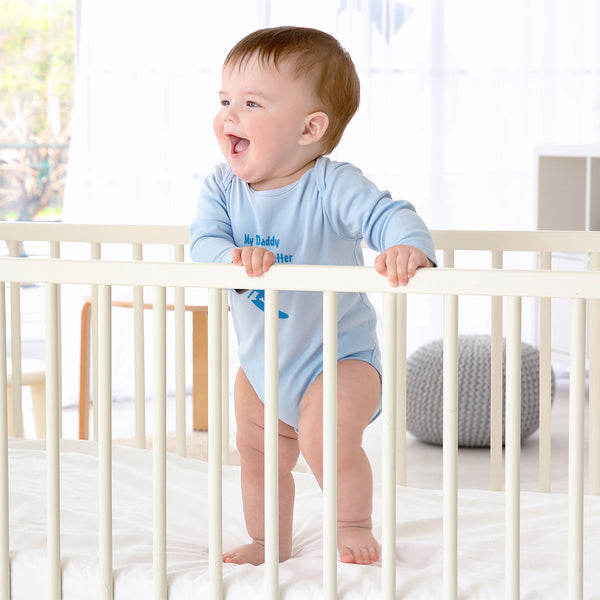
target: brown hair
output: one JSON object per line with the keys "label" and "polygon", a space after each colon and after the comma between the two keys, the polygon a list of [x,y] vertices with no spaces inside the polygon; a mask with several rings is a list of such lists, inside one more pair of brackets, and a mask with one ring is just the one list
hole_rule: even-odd
{"label": "brown hair", "polygon": [[358,108],[360,97],[360,83],[353,63],[348,53],[333,36],[315,29],[289,26],[260,29],[245,37],[234,46],[225,59],[224,66],[241,66],[255,55],[262,64],[272,64],[276,67],[284,61],[289,60],[295,76],[305,76],[314,80],[317,97],[324,105],[319,109],[326,113],[329,119],[329,125],[323,137],[325,154],[329,153],[337,146],[346,127]]}

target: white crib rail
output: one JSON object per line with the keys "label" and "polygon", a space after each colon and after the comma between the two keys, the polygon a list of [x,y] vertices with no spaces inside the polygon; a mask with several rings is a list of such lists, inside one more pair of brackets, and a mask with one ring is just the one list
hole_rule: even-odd
{"label": "white crib rail", "polygon": [[4,280],[0,284],[0,599],[5,600],[10,600],[10,550],[9,527],[9,474],[8,447],[8,418],[7,369],[7,357],[6,346],[7,342],[6,321],[6,293]]}
{"label": "white crib rail", "polygon": [[[90,259],[102,258],[102,248],[111,244],[132,245],[133,260],[143,260],[143,246],[172,245],[174,261],[184,261],[184,247],[190,243],[188,226],[3,222],[0,226],[0,237],[8,243],[11,256],[18,256],[20,241],[49,242],[51,257],[60,258],[61,246],[68,243],[90,244]],[[575,252],[590,254],[590,270],[600,270],[600,232],[433,230],[432,235],[437,249],[444,252],[444,266],[454,266],[454,256],[457,251],[485,251],[491,253],[491,268],[502,269],[505,252],[533,252],[539,255],[539,269],[551,269],[553,253]],[[551,396],[551,315],[550,298],[541,297],[539,301],[540,311],[539,327],[540,345],[540,403],[539,468],[540,490],[549,492],[551,484],[551,440],[549,403]],[[502,300],[492,296],[491,407],[490,489],[502,490]],[[145,447],[145,413],[143,298],[141,286],[134,286],[134,334],[136,421],[136,443],[139,448]],[[20,284],[16,282],[11,288],[12,322],[11,329],[13,388],[13,430],[16,435],[22,435],[20,339]],[[178,287],[175,291],[176,379],[176,396],[178,431],[185,432],[185,373],[183,353],[184,325],[184,290]],[[590,368],[600,370],[600,301],[591,300],[589,309],[591,329],[596,334],[590,336],[589,347]],[[596,494],[600,494],[600,434],[590,440],[590,462],[594,467],[589,487]],[[600,432],[600,387],[594,382],[590,391],[590,420]],[[406,478],[405,441],[402,436],[403,427],[398,427],[397,482],[404,482]],[[93,340],[96,346],[98,337],[97,286],[92,287],[92,318]],[[94,397],[98,394],[97,347],[93,353]],[[177,453],[185,454],[185,437],[177,434]],[[94,403],[94,435],[97,436],[98,403]],[[399,391],[399,420],[404,418],[402,393]],[[398,351],[403,353],[405,346],[399,340]],[[399,308],[401,320],[404,309],[400,300]],[[226,407],[222,420],[227,421]],[[224,369],[222,376],[226,381],[227,374]],[[222,344],[223,353],[228,347]]]}
{"label": "white crib rail", "polygon": [[[384,298],[384,328],[382,376],[382,411],[383,423],[382,442],[387,451],[382,456],[382,497],[383,501],[382,512],[382,537],[381,544],[383,560],[382,565],[382,593],[384,598],[390,598],[395,597],[396,584],[396,567],[395,563],[396,549],[396,494],[395,490],[396,476],[396,420],[397,414],[395,405],[396,391],[396,379],[397,349],[395,337],[397,322],[397,297],[393,294],[386,294]],[[330,403],[338,400],[331,398]]]}
{"label": "white crib rail", "polygon": [[[187,226],[103,224],[84,224],[17,222],[0,222],[0,238],[8,244],[10,256],[18,258],[21,242],[48,242],[48,256],[55,258],[61,257],[61,249],[70,244],[81,244],[90,250],[78,249],[77,258],[101,260],[104,248],[116,245],[131,247],[131,259],[143,261],[144,247],[165,247],[171,249],[167,260],[183,262],[185,258],[185,248],[189,243],[189,231]],[[136,427],[136,446],[143,449],[146,443],[145,421],[144,330],[143,324],[144,312],[143,290],[142,286],[134,286],[133,297]],[[11,287],[11,330],[13,386],[13,434],[19,437],[23,437],[23,426],[21,396],[21,377],[20,284],[16,281]],[[175,381],[178,431],[185,432],[185,393],[184,324],[185,297],[183,289],[174,289],[176,368]],[[98,288],[93,284],[91,292],[92,301],[91,320],[93,350],[92,357],[92,398],[98,398]],[[93,402],[94,422],[93,438],[98,439],[99,402]],[[178,455],[185,455],[185,435],[178,435],[176,441]],[[82,437],[87,438],[88,422],[80,414]],[[58,292],[60,305],[60,287]]]}
{"label": "white crib rail", "polygon": [[337,475],[337,292],[325,292],[323,297],[323,431],[329,434],[323,438],[323,511],[324,535],[323,551],[324,555],[323,570],[324,581],[323,586],[325,597],[335,598],[337,591]]}
{"label": "white crib rail", "polygon": [[[384,279],[367,267],[274,267],[260,279],[267,293],[265,350],[268,364],[276,357],[277,290],[325,291],[325,335],[329,355],[332,351],[334,293],[346,291],[366,291],[385,294],[385,319],[393,323],[398,313],[396,303],[407,294],[439,294],[445,296],[444,409],[444,599],[457,597],[456,419],[457,407],[457,306],[460,295],[509,297],[507,354],[506,525],[507,537],[506,598],[519,598],[519,518],[520,376],[520,301],[521,297],[572,298],[572,333],[569,470],[569,576],[570,598],[581,598],[583,581],[583,510],[582,445],[585,360],[585,300],[600,301],[600,273],[442,269],[421,271],[406,288],[391,289]],[[254,287],[257,281],[246,277],[240,268],[230,266],[128,262],[15,259],[0,260],[0,280],[11,282],[45,282],[48,323],[57,322],[57,284],[91,284],[99,286],[99,315],[102,320],[110,319],[110,287],[116,285],[152,286],[155,292],[155,336],[164,340],[164,290],[168,287],[205,287],[210,289],[209,330],[211,348],[209,445],[211,501],[210,512],[210,566],[211,598],[223,597],[221,488],[222,450],[221,407],[222,400],[221,335],[223,324],[223,289]],[[51,384],[48,399],[48,598],[60,598],[60,530],[58,365],[54,362],[48,363],[48,378]],[[102,492],[100,526],[101,534],[101,598],[112,598],[112,549],[110,481],[111,460],[110,451],[110,361],[99,359],[104,383],[101,395],[99,474]],[[265,495],[271,521],[266,536],[268,597],[277,597],[278,573],[277,524],[277,486],[276,429],[276,384],[269,384],[265,427],[269,445]],[[155,598],[166,598],[166,567],[165,496],[166,474],[164,440],[160,436],[154,451],[155,463]],[[395,542],[388,530],[395,530],[395,454],[392,450],[386,460],[383,503],[384,535],[382,542],[382,597],[395,598]],[[386,426],[386,444],[395,444],[395,385],[386,379],[395,371],[396,336],[387,334],[384,343],[384,422]],[[158,343],[155,356],[155,433],[164,427],[164,353]],[[331,448],[327,452],[328,470],[324,485],[324,511],[330,520],[335,511],[334,455]],[[335,596],[335,546],[332,542],[333,528],[323,533],[328,541],[325,559],[328,598]],[[11,480],[5,466],[7,458],[6,423],[1,421],[0,488],[7,489]],[[9,573],[8,530],[3,513],[0,546],[0,573]],[[327,405],[334,404],[335,372],[332,359],[326,357]],[[100,356],[111,354],[109,334],[100,342]],[[51,328],[47,350],[55,350],[59,333]],[[330,436],[333,416],[328,410],[326,426]],[[598,372],[590,370],[590,388]],[[599,434],[595,423],[589,439]],[[3,594],[10,599],[9,588]]]}
{"label": "white crib rail", "polygon": [[[113,582],[112,549],[112,439],[111,350],[112,346],[111,337],[111,289],[109,285],[103,284],[98,287],[98,321],[103,325],[99,328],[98,351],[98,371],[99,375],[97,411],[98,417],[98,462],[99,466],[98,481],[99,533],[99,599],[112,599]],[[52,321],[52,313],[47,313],[47,321]]]}
{"label": "white crib rail", "polygon": [[222,524],[223,520],[222,507],[222,416],[221,407],[222,399],[221,386],[222,382],[221,371],[221,334],[223,315],[221,307],[222,295],[218,288],[209,288],[209,349],[214,349],[209,354],[209,449],[208,453],[209,469],[209,579],[211,583],[210,593],[212,598],[223,598],[222,567],[222,556],[223,552],[222,535]]}
{"label": "white crib rail", "polygon": [[506,350],[506,478],[505,562],[506,566],[505,577],[505,598],[518,598],[520,586],[519,576],[520,550],[520,453],[521,437],[520,433],[521,419],[521,297],[512,295],[508,299],[508,314]]}
{"label": "white crib rail", "polygon": [[444,296],[444,329],[443,352],[443,584],[444,600],[454,600],[457,595],[457,528],[458,422],[458,296],[454,294]]}
{"label": "white crib rail", "polygon": [[584,484],[583,480],[584,438],[585,369],[586,311],[585,298],[576,298],[571,301],[571,348],[569,400],[569,456],[568,479],[569,507],[568,545],[569,565],[569,598],[583,598],[583,496]]}
{"label": "white crib rail", "polygon": [[[454,267],[455,251],[482,251],[490,253],[492,269],[503,269],[503,255],[508,252],[528,252],[537,254],[538,269],[551,270],[553,255],[563,253],[589,254],[589,271],[600,271],[600,232],[594,231],[579,232],[569,231],[493,231],[441,230],[432,232],[436,248],[443,252],[445,267]],[[551,298],[540,296],[539,301],[539,381],[540,416],[539,437],[539,473],[540,491],[551,492],[551,433],[550,418],[551,386]],[[491,362],[491,390],[490,409],[491,421],[490,464],[490,490],[502,490],[502,331],[503,325],[502,300],[497,296],[491,298],[491,323],[492,333]],[[589,341],[589,369],[597,372],[600,368],[600,301],[593,299],[589,303],[590,332]],[[596,435],[590,442],[589,452],[591,472],[590,489],[593,494],[600,494],[600,438]],[[590,427],[600,434],[600,384],[591,381],[589,394],[590,400]]]}
{"label": "white crib rail", "polygon": [[[589,448],[590,480],[589,485],[591,494],[600,495],[600,377],[595,376],[589,379],[589,413],[590,431]],[[589,372],[600,373],[600,300],[592,298],[589,302]],[[591,254],[590,269],[595,272],[600,272],[600,251]]]}
{"label": "white crib rail", "polygon": [[[513,393],[507,393],[507,429],[507,547],[513,548],[507,567],[506,597],[518,598],[519,565],[518,552],[519,461],[518,406],[520,391],[515,384],[520,363],[520,298],[527,296],[546,298],[572,298],[573,313],[570,408],[571,412],[569,488],[570,507],[569,530],[569,556],[570,598],[582,598],[582,527],[583,481],[580,472],[583,450],[582,442],[585,356],[585,299],[590,299],[590,365],[598,365],[598,305],[600,301],[600,273],[560,273],[445,270],[420,272],[407,289],[391,291],[384,280],[370,270],[339,267],[276,267],[263,277],[264,289],[308,289],[326,292],[329,315],[335,292],[361,290],[385,293],[385,319],[393,320],[396,314],[405,319],[405,308],[395,309],[395,303],[402,305],[406,293],[442,294],[446,297],[445,374],[444,404],[447,408],[444,426],[444,598],[456,598],[457,580],[456,549],[456,445],[455,440],[456,388],[456,358],[451,350],[455,345],[458,296],[470,294],[510,298],[507,330],[512,333],[507,343],[507,378],[513,382]],[[112,285],[152,286],[159,298],[166,287],[211,287],[211,349],[220,344],[223,316],[222,289],[255,285],[235,267],[152,263],[115,263],[59,260],[4,259],[0,264],[3,282],[46,282],[48,321],[58,313],[56,286],[65,283],[83,283],[101,286],[104,319],[110,316],[109,292]],[[212,355],[210,436],[211,489],[214,496],[211,512],[211,594],[216,598],[223,595],[221,556],[220,472],[221,468],[221,348]],[[60,597],[60,533],[58,517],[60,502],[58,483],[58,366],[49,363],[48,457],[49,481],[49,598]],[[102,598],[112,598],[110,502],[105,493],[102,552],[106,556],[101,582]],[[166,534],[155,536],[155,598],[166,598]],[[591,461],[599,451],[591,445],[600,438],[597,401],[598,369],[590,366],[590,450]],[[105,412],[100,419],[101,434],[100,470],[105,484],[110,480],[110,444],[105,444],[110,422],[109,402],[99,402]],[[385,597],[395,597],[395,553],[384,533],[382,574]],[[166,500],[160,498],[164,485],[164,452],[160,440],[154,454],[160,471],[155,477],[156,506],[155,529],[164,526],[163,512]],[[396,468],[391,457],[384,476],[384,523],[395,524],[395,503],[389,490],[395,491]],[[0,544],[0,576],[8,572],[8,527],[3,523]],[[335,506],[332,479],[326,478],[324,512],[332,516]],[[393,397],[392,382],[385,382],[393,368],[384,364],[384,414]],[[0,420],[1,434],[0,476],[5,471],[6,451],[5,423]],[[590,492],[598,494],[598,462],[595,457],[590,469]],[[325,562],[336,565],[331,529],[323,533],[328,541]],[[268,568],[271,591],[277,588],[277,561],[271,557]],[[335,376],[326,365],[327,395],[334,398]],[[327,578],[328,597],[334,597],[335,571],[329,567]],[[396,342],[386,339],[384,343],[384,357],[391,361]],[[162,305],[158,300],[154,326],[160,337]],[[155,432],[160,430],[162,410],[155,398]],[[600,270],[600,249],[594,249],[591,269]],[[56,349],[58,332],[48,335],[48,349]],[[272,557],[279,556],[273,541],[269,541],[267,552]],[[163,384],[155,379],[155,394],[160,397]],[[272,487],[276,477],[268,477],[271,498],[275,498]],[[9,483],[7,471],[0,485],[5,491]],[[104,377],[110,377],[110,366],[104,360]],[[275,461],[272,455],[266,472],[273,472]],[[335,459],[328,453],[330,478]],[[270,311],[277,315],[276,303],[269,299]],[[100,355],[110,347],[110,340],[104,340]],[[480,242],[489,249],[490,236]],[[331,327],[331,317],[325,317],[325,327]],[[396,427],[385,421],[392,432]],[[269,540],[277,537],[271,530]]]}

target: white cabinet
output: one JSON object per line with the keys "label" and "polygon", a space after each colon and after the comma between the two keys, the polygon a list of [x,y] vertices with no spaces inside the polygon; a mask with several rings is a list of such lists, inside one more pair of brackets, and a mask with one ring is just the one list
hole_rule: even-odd
{"label": "white cabinet", "polygon": [[[593,231],[600,230],[600,146],[549,146],[537,148],[537,228],[541,230],[558,230]],[[568,300],[556,300],[552,301],[552,351],[553,359],[562,362],[568,362],[569,358],[570,304]],[[589,256],[585,254],[574,254],[554,253],[553,258],[553,270],[589,270]]]}

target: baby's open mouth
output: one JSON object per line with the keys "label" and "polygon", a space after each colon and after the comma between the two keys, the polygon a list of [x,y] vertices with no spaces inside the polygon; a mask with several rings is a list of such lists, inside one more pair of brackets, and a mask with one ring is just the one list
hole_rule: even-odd
{"label": "baby's open mouth", "polygon": [[250,143],[249,139],[241,138],[236,136],[230,135],[229,138],[231,142],[231,147],[232,155],[238,155],[245,151],[249,147]]}

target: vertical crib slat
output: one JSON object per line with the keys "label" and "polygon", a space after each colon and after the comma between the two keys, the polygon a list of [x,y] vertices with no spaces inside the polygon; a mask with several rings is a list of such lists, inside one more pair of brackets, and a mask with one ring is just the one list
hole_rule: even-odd
{"label": "vertical crib slat", "polygon": [[[57,325],[57,356],[58,390],[59,404],[61,408],[59,412],[59,437],[62,437],[62,333],[61,290],[61,285],[56,285],[57,305],[56,311]],[[50,256],[54,259],[60,259],[60,242],[56,241],[50,242]]]}
{"label": "vertical crib slat", "polygon": [[[180,287],[174,289],[174,310],[175,332],[175,373],[176,379],[175,383],[176,443],[176,453],[180,456],[186,456],[186,402],[185,379],[185,289]],[[184,250],[183,245],[176,245],[174,249],[174,257],[176,262],[183,262],[184,258]]]}
{"label": "vertical crib slat", "polygon": [[5,284],[2,280],[0,284],[0,600],[10,600],[10,557],[9,514],[9,466],[8,455],[7,384],[7,354],[6,309]]}
{"label": "vertical crib slat", "polygon": [[[549,493],[551,489],[551,399],[552,394],[551,385],[551,356],[552,352],[551,341],[551,298],[539,298],[540,311],[539,322],[539,344],[540,350],[539,365],[539,475],[540,491]],[[550,270],[552,263],[552,253],[543,251],[540,255],[540,268],[544,270]]]}
{"label": "vertical crib slat", "polygon": [[443,375],[443,570],[444,600],[456,600],[457,596],[457,471],[458,451],[458,296],[446,295],[444,299]]}
{"label": "vertical crib slat", "polygon": [[[490,387],[491,391],[490,406],[490,489],[494,491],[502,491],[503,483],[503,365],[503,299],[499,296],[492,296],[491,301],[491,342]],[[503,269],[503,253],[495,250],[492,254],[492,269]]]}
{"label": "vertical crib slat", "polygon": [[323,297],[323,438],[323,525],[324,547],[323,577],[324,581],[324,598],[335,599],[337,592],[337,294],[333,292],[324,292]]}
{"label": "vertical crib slat", "polygon": [[383,423],[382,442],[382,587],[382,598],[390,600],[396,597],[396,446],[396,394],[397,342],[396,338],[397,324],[397,296],[393,293],[385,293],[384,297],[383,318],[383,343],[382,414]]}
{"label": "vertical crib slat", "polygon": [[229,413],[229,338],[228,313],[229,309],[228,300],[228,294],[227,290],[222,290],[222,311],[221,319],[222,333],[221,356],[221,373],[222,379],[221,388],[222,402],[221,406],[222,412],[222,456],[224,464],[230,464]]}
{"label": "vertical crib slat", "polygon": [[[135,431],[136,447],[141,448],[146,448],[145,415],[145,360],[144,337],[144,311],[143,286],[133,286],[134,336],[134,379]],[[143,244],[133,244],[133,249],[132,253],[134,261],[143,261]]]}
{"label": "vertical crib slat", "polygon": [[583,481],[584,435],[585,377],[585,349],[586,299],[577,298],[571,300],[571,315],[569,405],[569,463],[568,478],[569,518],[568,551],[569,561],[568,566],[569,600],[583,599]]}
{"label": "vertical crib slat", "polygon": [[[12,367],[11,371],[12,387],[12,435],[15,437],[23,437],[24,433],[23,424],[22,399],[22,370],[21,359],[22,355],[21,340],[21,313],[20,302],[21,284],[18,282],[11,282],[10,287],[11,309],[11,347]],[[19,241],[10,241],[8,244],[10,257],[19,257]]]}
{"label": "vertical crib slat", "polygon": [[222,444],[221,378],[221,314],[222,293],[220,289],[210,288],[209,293],[208,333],[208,440],[209,500],[209,572],[210,596],[211,600],[221,600],[223,596],[222,562]]}
{"label": "vertical crib slat", "polygon": [[277,598],[279,583],[279,497],[278,474],[278,334],[279,294],[277,290],[265,290],[265,357],[264,361],[265,377],[264,452],[264,483],[265,491],[264,495],[265,527],[265,592],[267,598]]}
{"label": "vertical crib slat", "polygon": [[58,364],[58,321],[57,284],[45,284],[46,306],[45,316],[46,324],[46,342],[45,346],[46,360],[46,444],[47,478],[46,492],[47,506],[47,553],[48,571],[47,594],[49,600],[60,598],[61,592],[60,547],[60,494],[59,423],[60,418]]}
{"label": "vertical crib slat", "polygon": [[[600,495],[600,299],[590,299],[589,304],[589,325],[590,329],[589,340],[589,430],[588,434],[589,444],[589,494]],[[600,271],[600,253],[592,253],[590,259],[590,271]]]}
{"label": "vertical crib slat", "polygon": [[98,288],[98,362],[98,395],[94,397],[97,405],[97,431],[99,470],[98,492],[99,496],[99,597],[102,600],[112,600],[113,596],[112,539],[112,451],[111,447],[112,429],[112,380],[111,369],[112,341],[111,286],[101,285]]}
{"label": "vertical crib slat", "polygon": [[[98,442],[98,429],[99,385],[98,348],[99,333],[98,296],[98,285],[92,285],[91,295],[92,299],[91,321],[92,337],[92,394],[93,420],[93,430],[94,432],[93,439]],[[93,260],[101,260],[101,252],[102,254],[101,244],[97,242],[92,242],[90,246],[90,258]]]}
{"label": "vertical crib slat", "polygon": [[167,596],[166,520],[166,367],[166,289],[156,285],[153,289],[153,424],[152,432],[153,444],[153,567],[154,571],[153,594],[155,600],[166,600]]}
{"label": "vertical crib slat", "polygon": [[407,484],[407,450],[406,446],[407,438],[406,432],[407,420],[406,412],[407,390],[407,294],[399,294],[397,298],[397,309],[396,378],[396,396],[397,400],[396,417],[396,484],[404,486]]}
{"label": "vertical crib slat", "polygon": [[506,477],[505,546],[505,598],[515,600],[520,597],[520,472],[521,394],[521,298],[514,296],[508,298],[508,315],[506,349]]}
{"label": "vertical crib slat", "polygon": [[448,249],[443,251],[443,264],[445,268],[453,268],[455,263],[455,254],[454,250],[450,249]]}

